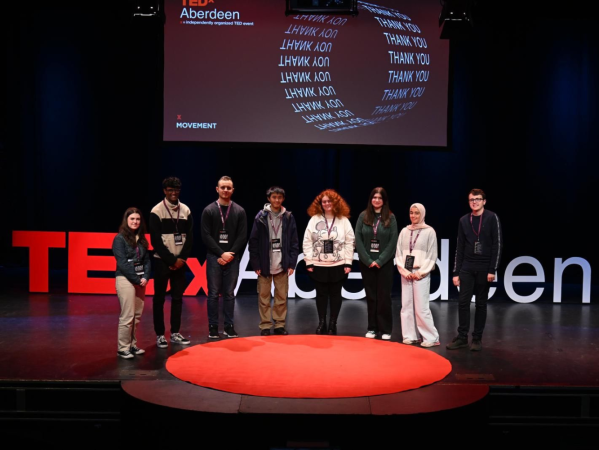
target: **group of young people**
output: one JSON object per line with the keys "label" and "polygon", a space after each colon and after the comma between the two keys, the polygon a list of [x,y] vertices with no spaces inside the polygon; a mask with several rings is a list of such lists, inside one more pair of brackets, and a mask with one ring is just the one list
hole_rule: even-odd
{"label": "group of young people", "polygon": [[[397,217],[390,210],[388,197],[384,188],[378,187],[371,191],[366,209],[358,216],[355,232],[350,222],[350,207],[335,190],[327,189],[318,194],[307,210],[310,219],[303,236],[302,249],[308,274],[315,286],[318,321],[315,333],[335,335],[342,302],[342,286],[351,271],[355,250],[358,254],[367,303],[367,338],[391,339],[393,325],[391,295],[395,267],[401,276],[402,291],[401,326],[403,344],[430,347],[440,345],[439,337],[430,308],[430,272],[434,270],[437,258],[437,240],[435,230],[425,222],[426,210],[421,203],[413,203],[409,210],[409,225],[399,230]],[[143,309],[146,286],[153,266],[154,281],[153,314],[156,343],[159,348],[169,347],[165,337],[164,304],[169,281],[171,299],[170,344],[187,345],[191,342],[180,333],[182,300],[186,284],[185,265],[193,244],[193,221],[190,209],[179,200],[181,181],[174,176],[163,180],[164,199],[152,209],[149,221],[150,234],[154,255],[150,257],[143,214],[136,208],[127,208],[113,245],[113,252],[117,261],[116,288],[121,308],[118,335],[118,356],[128,359],[146,352],[137,346],[136,331]],[[486,195],[481,189],[472,189],[468,196],[471,212],[460,219],[452,283],[460,288],[458,335],[445,347],[451,350],[468,347],[473,351],[481,351],[489,288],[500,261],[503,243],[500,223],[496,214],[485,209]],[[254,218],[248,244],[251,268],[257,273],[260,335],[286,335],[288,280],[295,270],[300,250],[298,231],[293,214],[284,207],[285,191],[275,185],[266,191],[267,202]],[[223,297],[224,337],[238,337],[234,327],[235,288],[238,278],[240,261],[247,239],[247,220],[244,208],[232,201],[234,186],[231,177],[223,176],[218,181],[216,189],[219,198],[204,209],[201,219],[201,238],[207,249],[206,272],[208,284],[207,313],[210,339],[219,339],[219,294]],[[468,339],[470,324],[470,303],[474,294],[476,309],[471,344]],[[274,283],[274,298],[270,294]]]}

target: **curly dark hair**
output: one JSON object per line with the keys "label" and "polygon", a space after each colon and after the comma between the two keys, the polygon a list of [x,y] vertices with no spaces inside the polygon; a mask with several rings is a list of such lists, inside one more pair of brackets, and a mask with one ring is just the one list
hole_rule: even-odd
{"label": "curly dark hair", "polygon": [[162,183],[163,189],[169,188],[181,189],[182,184],[179,178],[175,177],[168,177],[164,179]]}
{"label": "curly dark hair", "polygon": [[[132,247],[136,247],[139,242],[143,247],[147,249],[149,248],[149,244],[146,238],[146,227],[145,222],[143,216],[141,212],[138,208],[134,207],[129,207],[125,212],[123,216],[122,222],[119,229],[119,233],[123,236],[128,245]],[[135,231],[131,230],[128,225],[128,217],[133,214],[140,214],[140,227]],[[136,235],[139,238],[136,241]]]}
{"label": "curly dark hair", "polygon": [[318,194],[309,207],[307,211],[309,216],[313,216],[319,214],[324,215],[324,210],[322,207],[322,198],[325,196],[329,197],[333,204],[333,212],[336,217],[343,217],[350,218],[350,207],[340,195],[334,189],[327,189]]}

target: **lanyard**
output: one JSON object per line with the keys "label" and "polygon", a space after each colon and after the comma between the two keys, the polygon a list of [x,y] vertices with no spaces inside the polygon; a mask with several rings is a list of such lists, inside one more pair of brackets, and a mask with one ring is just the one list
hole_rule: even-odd
{"label": "lanyard", "polygon": [[335,216],[333,219],[331,225],[331,226],[329,229],[328,223],[326,217],[323,216],[325,221],[325,225],[327,230],[327,233],[330,240],[330,231],[331,233],[335,220]]}
{"label": "lanyard", "polygon": [[137,258],[139,262],[140,259],[139,244],[137,244],[136,248]]}
{"label": "lanyard", "polygon": [[273,219],[271,214],[269,212],[269,216],[270,222],[274,232],[274,238],[277,238],[278,234],[278,232],[282,224],[282,220],[281,213],[278,217],[279,221],[279,226],[277,227],[275,227]]}
{"label": "lanyard", "polygon": [[416,238],[412,244],[412,242],[413,230],[411,230],[409,246],[410,254],[412,253],[413,249],[414,249],[418,238],[420,234],[421,230],[419,230],[417,235]]}
{"label": "lanyard", "polygon": [[170,211],[170,209],[166,204],[165,200],[163,198],[163,203],[166,209],[170,216],[172,221],[175,223],[175,227],[178,234],[178,223],[180,215],[180,205],[178,206],[177,211],[177,220],[175,221]]}
{"label": "lanyard", "polygon": [[482,217],[484,213],[483,211],[483,214],[480,215],[480,220],[478,228],[478,232],[475,231],[473,225],[472,226],[473,218],[472,220],[473,214],[470,215],[470,221],[473,233],[477,236],[477,241],[481,240],[479,238],[481,229],[482,221]]}
{"label": "lanyard", "polygon": [[228,219],[230,211],[231,211],[233,202],[231,201],[228,208],[227,213],[225,217],[223,217],[222,210],[218,202],[219,201],[216,201],[217,207],[218,209],[220,214],[223,227],[223,230],[227,229],[226,228],[225,223],[226,225],[226,220]]}
{"label": "lanyard", "polygon": [[373,225],[373,229],[374,237],[376,240],[377,236],[378,227],[380,223],[381,218],[380,215],[377,221],[376,225]]}

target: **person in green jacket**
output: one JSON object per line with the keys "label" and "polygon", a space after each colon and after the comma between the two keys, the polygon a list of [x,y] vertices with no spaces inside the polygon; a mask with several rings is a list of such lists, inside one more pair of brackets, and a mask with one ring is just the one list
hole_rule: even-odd
{"label": "person in green jacket", "polygon": [[396,218],[390,210],[387,193],[383,187],[375,187],[370,194],[367,207],[359,216],[356,227],[356,249],[358,253],[361,271],[367,299],[368,323],[366,338],[375,338],[380,335],[382,340],[390,340],[392,331],[392,315],[391,292],[393,283],[394,269],[393,260],[398,238],[398,230]]}

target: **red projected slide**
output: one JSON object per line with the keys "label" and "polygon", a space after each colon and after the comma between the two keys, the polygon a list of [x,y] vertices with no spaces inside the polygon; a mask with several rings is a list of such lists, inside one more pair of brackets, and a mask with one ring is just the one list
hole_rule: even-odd
{"label": "red projected slide", "polygon": [[358,15],[285,15],[285,2],[281,0],[166,0],[164,115],[164,141],[324,144],[447,147],[448,69],[449,41],[440,39],[438,20],[441,6],[437,0],[383,0],[372,2],[358,2]]}

